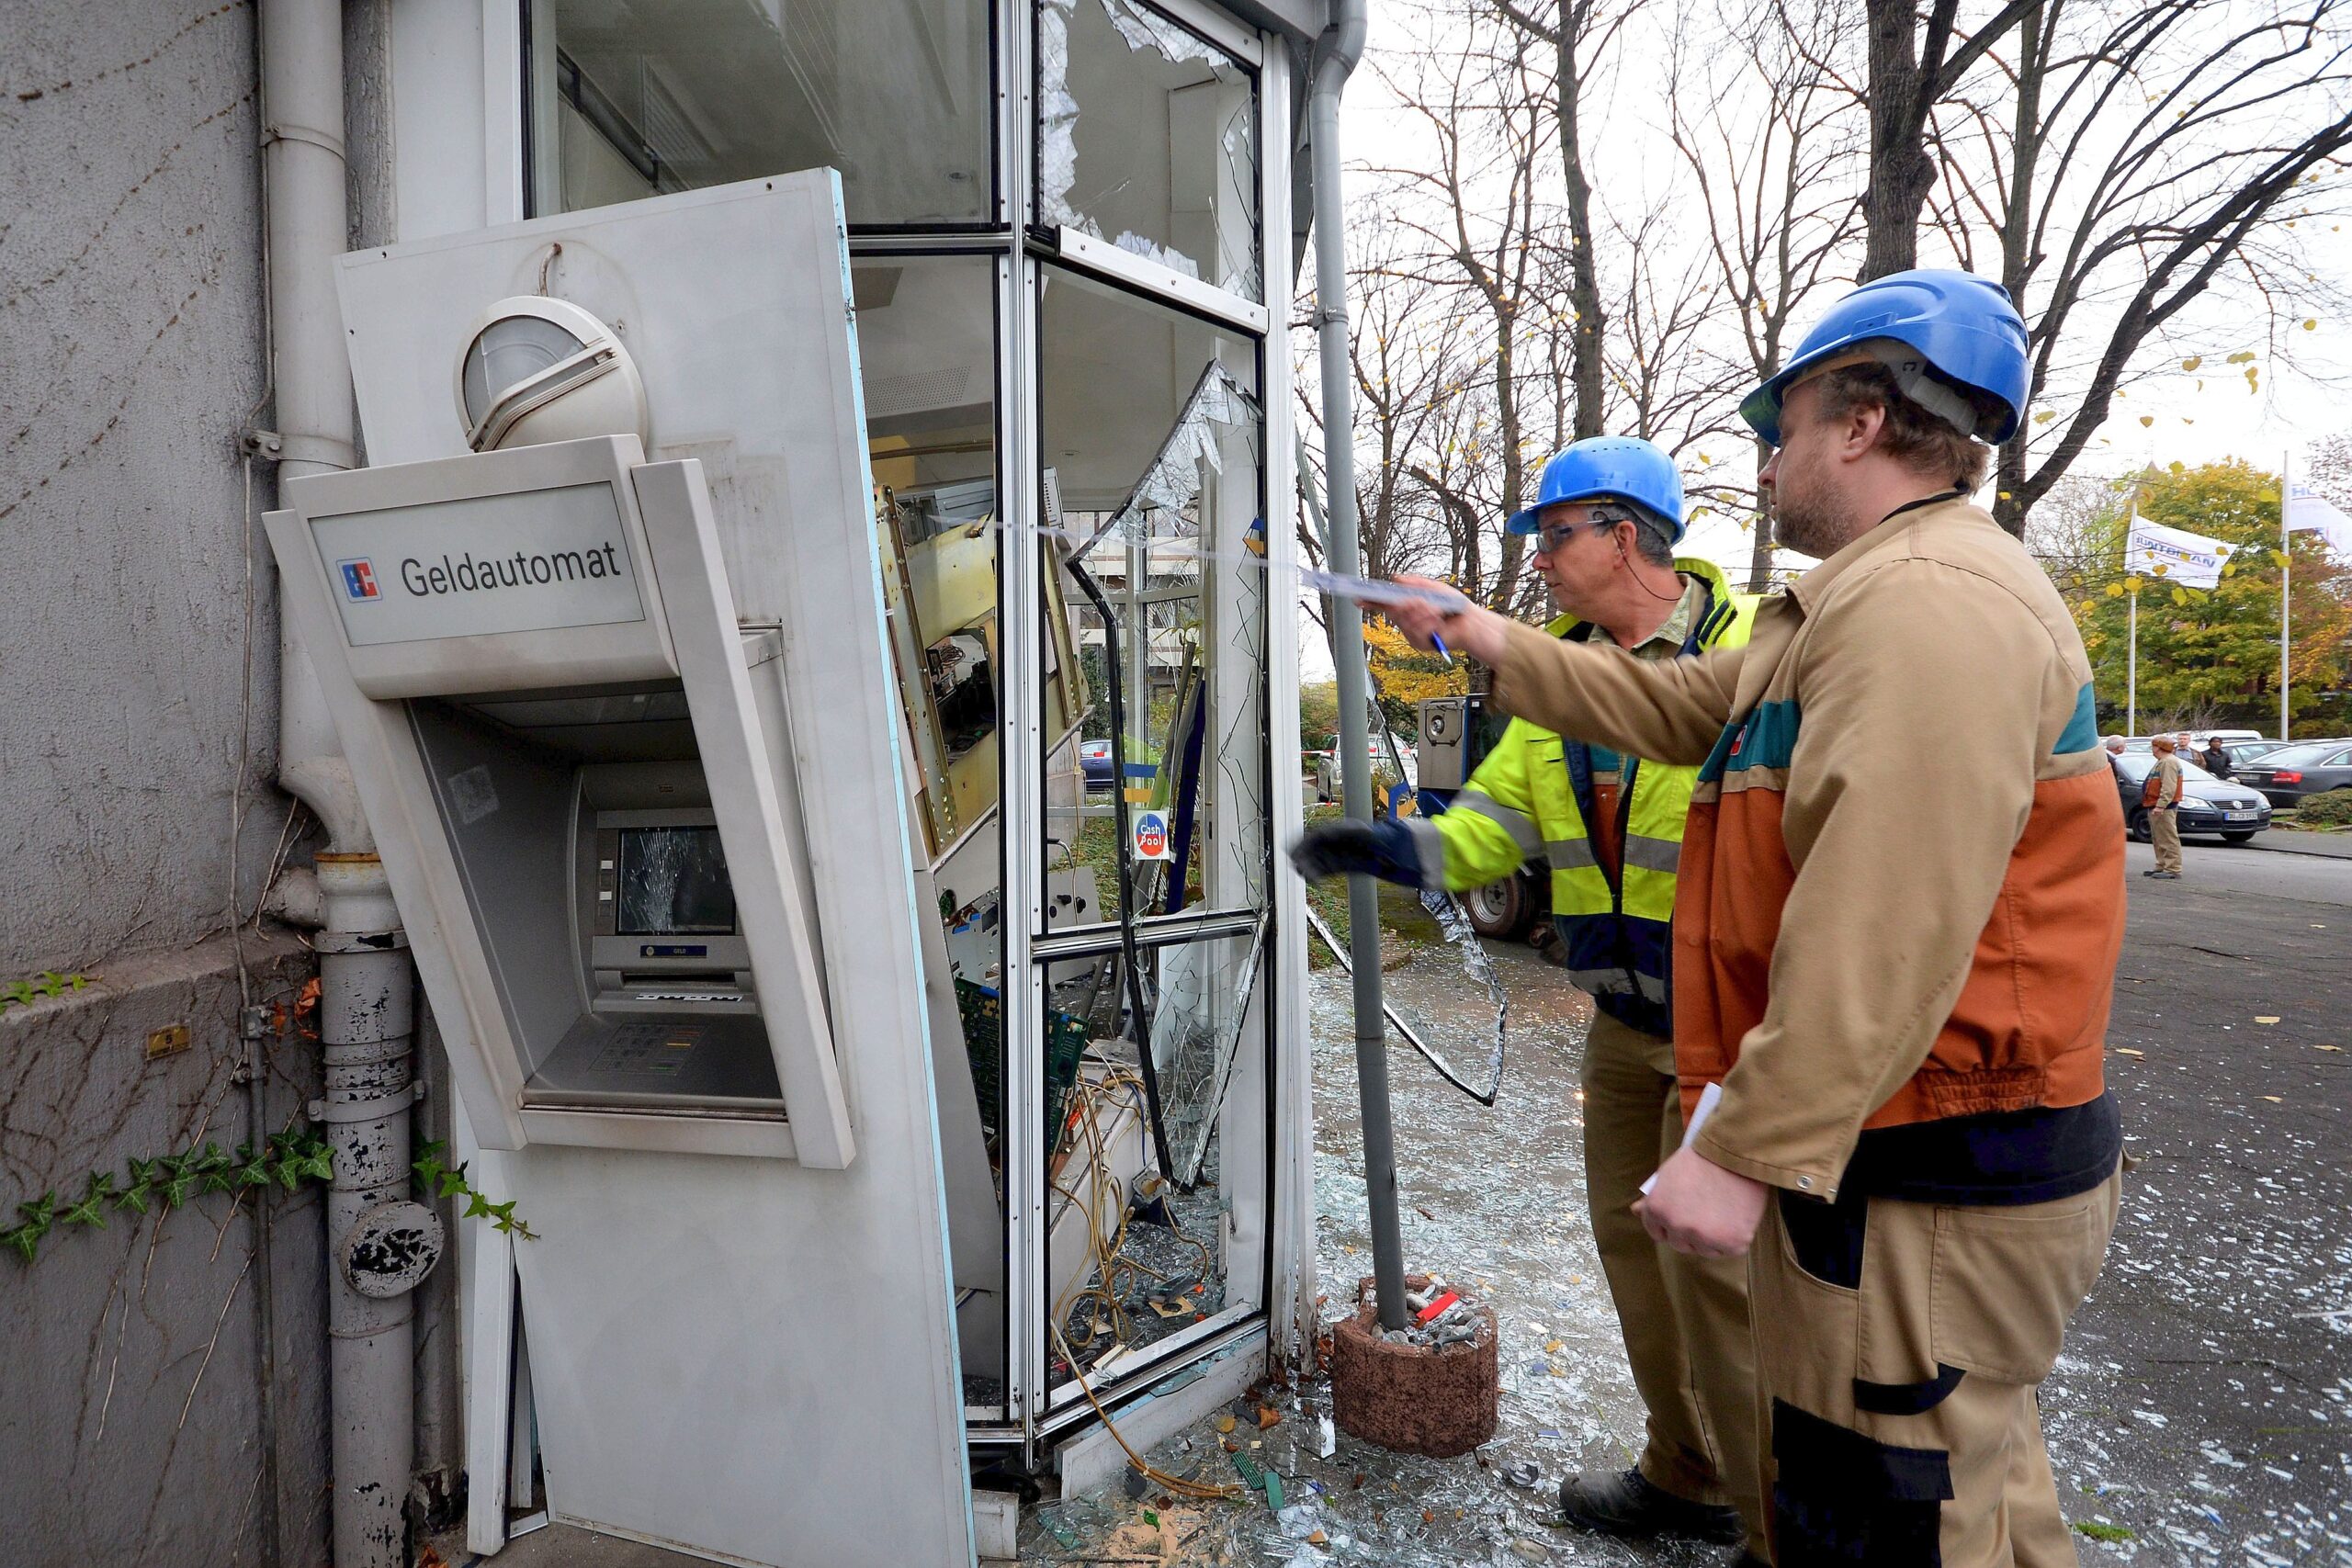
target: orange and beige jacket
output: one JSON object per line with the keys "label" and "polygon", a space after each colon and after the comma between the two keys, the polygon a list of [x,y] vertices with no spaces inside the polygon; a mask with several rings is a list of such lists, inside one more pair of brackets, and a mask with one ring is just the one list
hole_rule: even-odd
{"label": "orange and beige jacket", "polygon": [[2090,671],[2077,632],[2058,594],[2020,544],[1972,504],[1947,499],[1897,513],[1761,606],[1748,644],[1673,661],[1637,661],[1616,649],[1514,628],[1495,673],[1494,702],[1529,721],[1648,758],[1702,764],[1685,837],[1675,918],[1675,1037],[1686,1110],[1705,1082],[1722,1081],[1724,1100],[1695,1142],[1713,1163],[1771,1185],[1833,1199],[1862,1130],[1983,1113],[2085,1104],[2102,1094],[2104,1038],[2125,914],[2120,796],[2095,727]]}

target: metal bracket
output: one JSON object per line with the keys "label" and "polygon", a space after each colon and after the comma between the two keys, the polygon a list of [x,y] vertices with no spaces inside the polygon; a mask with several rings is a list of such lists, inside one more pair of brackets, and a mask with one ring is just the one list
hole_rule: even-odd
{"label": "metal bracket", "polygon": [[254,429],[245,433],[240,439],[240,449],[244,455],[276,459],[282,456],[283,448],[282,439],[277,431]]}
{"label": "metal bracket", "polygon": [[334,1102],[319,1100],[311,1100],[306,1108],[312,1122],[334,1124],[376,1120],[408,1109],[426,1098],[427,1085],[424,1079],[411,1081],[405,1089],[391,1094],[357,1101]]}

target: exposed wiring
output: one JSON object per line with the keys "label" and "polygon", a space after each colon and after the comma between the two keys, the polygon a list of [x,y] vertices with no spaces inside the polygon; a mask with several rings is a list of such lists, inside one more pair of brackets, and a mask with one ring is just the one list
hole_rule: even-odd
{"label": "exposed wiring", "polygon": [[1175,1168],[1166,1135],[1157,1069],[1152,1052],[1150,1016],[1145,1005],[1134,918],[1135,888],[1130,815],[1126,794],[1126,713],[1116,618],[1098,582],[1072,558],[1061,562],[1094,605],[1102,620],[1104,641],[1104,664],[1111,712],[1117,878],[1119,889],[1118,926],[1134,1032],[1141,1069],[1153,1149],[1162,1173],[1173,1181]]}
{"label": "exposed wiring", "polygon": [[1238,1483],[1207,1484],[1168,1474],[1150,1465],[1120,1433],[1112,1416],[1096,1395],[1057,1322],[1051,1325],[1056,1340],[1059,1342],[1083,1395],[1103,1423],[1104,1428],[1125,1452],[1132,1467],[1147,1480],[1175,1495],[1195,1500],[1226,1500],[1243,1496],[1247,1489]]}

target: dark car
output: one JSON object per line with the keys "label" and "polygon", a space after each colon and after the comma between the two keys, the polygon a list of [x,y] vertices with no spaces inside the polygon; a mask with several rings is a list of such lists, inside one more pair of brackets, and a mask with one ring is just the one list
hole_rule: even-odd
{"label": "dark car", "polygon": [[[2219,781],[2200,766],[2184,758],[2181,761],[2183,783],[2177,821],[2182,834],[2217,834],[2229,843],[2244,843],[2270,824],[2271,807],[2245,784]],[[2143,842],[2151,839],[2147,810],[2141,803],[2145,782],[2155,762],[2153,755],[2127,753],[2114,761],[2129,835]]]}
{"label": "dark car", "polygon": [[1079,748],[1079,760],[1085,784],[1088,789],[1108,788],[1112,784],[1114,762],[1112,742],[1107,739],[1080,740]]}
{"label": "dark car", "polygon": [[2338,739],[2297,743],[2263,756],[2238,771],[2239,781],[2260,791],[2274,807],[2290,807],[2299,805],[2305,796],[2334,789],[2352,787],[2352,740]]}
{"label": "dark car", "polygon": [[2269,739],[2224,742],[2224,750],[2230,759],[2233,776],[2242,776],[2245,769],[2256,761],[2298,743]]}

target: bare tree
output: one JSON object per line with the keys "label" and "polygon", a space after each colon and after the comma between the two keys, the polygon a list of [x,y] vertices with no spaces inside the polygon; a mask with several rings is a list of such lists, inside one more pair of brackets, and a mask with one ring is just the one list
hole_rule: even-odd
{"label": "bare tree", "polygon": [[1560,409],[1544,289],[1538,162],[1544,140],[1539,109],[1525,90],[1530,70],[1525,39],[1472,18],[1457,52],[1413,54],[1383,77],[1427,138],[1427,166],[1375,168],[1396,198],[1393,220],[1411,247],[1368,272],[1367,286],[1426,290],[1433,301],[1446,301],[1464,339],[1475,332],[1479,348],[1453,359],[1460,374],[1438,389],[1453,401],[1444,424],[1445,440],[1413,464],[1413,473],[1453,523],[1457,543],[1476,574],[1457,581],[1498,609],[1514,606],[1521,592],[1525,552],[1522,539],[1504,534],[1497,541],[1491,571],[1474,536],[1522,505],[1527,454]]}
{"label": "bare tree", "polygon": [[[1855,96],[1834,65],[1851,21],[1840,0],[1815,0],[1804,9],[1787,3],[1763,17],[1741,17],[1726,31],[1710,30],[1699,7],[1686,9],[1674,31],[1667,94],[1669,136],[1691,175],[1706,226],[1706,245],[1737,328],[1739,361],[1757,382],[1780,369],[1796,312],[1841,265],[1862,216],[1850,185],[1861,152],[1850,112]],[[1724,493],[1721,500],[1747,512],[1753,539],[1748,588],[1760,593],[1771,584],[1773,544],[1760,488],[1751,484],[1745,494]],[[1751,439],[1757,474],[1770,459],[1770,447]]]}
{"label": "bare tree", "polygon": [[2086,449],[2148,344],[2217,284],[2241,287],[2258,301],[2276,335],[2312,265],[2289,230],[2314,204],[2341,195],[2352,137],[2352,41],[2342,33],[2346,0],[2305,0],[2295,14],[2253,17],[2197,0],[2145,5],[2085,0],[2035,0],[2020,15],[2015,45],[1987,57],[1987,69],[1943,110],[1952,123],[1936,136],[1947,198],[1939,222],[1966,265],[1971,229],[1998,236],[2001,279],[2030,321],[2032,400],[2045,405],[2000,453],[1995,513],[2013,532]]}
{"label": "bare tree", "polygon": [[1930,0],[1923,13],[1917,0],[1864,0],[1867,32],[1866,104],[1870,127],[1869,172],[1861,205],[1867,240],[1860,275],[1865,280],[1916,267],[1921,210],[1938,175],[1938,164],[1926,148],[1930,117],[1978,61],[2044,0],[2006,0],[1978,26],[1965,29],[1960,22],[1958,0]]}
{"label": "bare tree", "polygon": [[1587,145],[1583,126],[1586,93],[1605,67],[1602,63],[1625,24],[1642,9],[1646,0],[1557,0],[1549,17],[1512,0],[1497,0],[1498,13],[1521,33],[1548,46],[1554,57],[1552,102],[1561,156],[1567,239],[1570,387],[1574,400],[1573,434],[1576,440],[1600,434],[1604,429],[1607,319],[1602,296],[1592,186],[1586,171]]}

